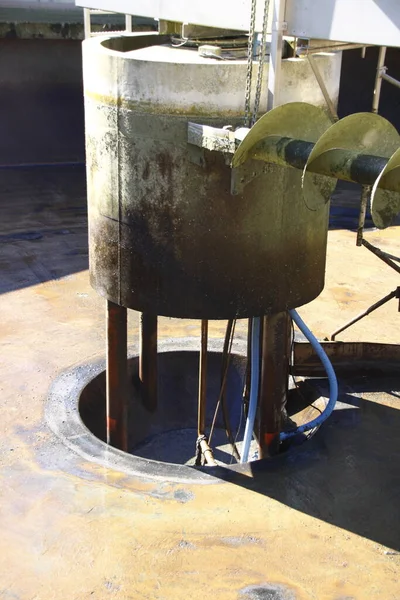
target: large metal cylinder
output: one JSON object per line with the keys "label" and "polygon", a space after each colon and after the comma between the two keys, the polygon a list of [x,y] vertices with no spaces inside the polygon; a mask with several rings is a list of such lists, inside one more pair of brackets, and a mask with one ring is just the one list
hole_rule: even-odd
{"label": "large metal cylinder", "polygon": [[[219,126],[243,124],[246,61],[224,61],[200,57],[195,50],[172,47],[157,35],[135,35],[92,39],[84,42],[84,65],[91,283],[97,291],[111,301],[133,309],[165,316],[212,319],[256,316],[280,311],[307,303],[319,294],[324,284],[328,207],[310,211],[301,197],[299,171],[249,160],[239,173],[240,194],[231,195],[231,170],[224,155],[187,145],[187,121]],[[306,59],[283,60],[280,102],[304,101],[323,106],[324,99]],[[338,100],[341,54],[315,56],[333,101]]]}

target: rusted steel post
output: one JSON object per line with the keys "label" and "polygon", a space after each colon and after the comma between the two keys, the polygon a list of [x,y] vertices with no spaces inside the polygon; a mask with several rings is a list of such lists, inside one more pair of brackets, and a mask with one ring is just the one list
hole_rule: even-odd
{"label": "rusted steel post", "polygon": [[206,417],[207,382],[207,357],[208,335],[208,320],[201,320],[201,345],[199,367],[199,381],[198,404],[198,436],[201,436],[205,434]]}
{"label": "rusted steel post", "polygon": [[155,411],[157,407],[157,379],[158,375],[157,362],[157,328],[158,322],[157,315],[145,313],[142,312],[140,322],[141,326],[140,331],[140,346],[139,369],[139,376],[141,384],[143,403],[146,408],[151,411]]}
{"label": "rusted steel post", "polygon": [[371,190],[371,186],[362,186],[362,189],[360,203],[360,208],[358,226],[357,233],[356,246],[362,246],[364,228],[367,209],[369,195]]}
{"label": "rusted steel post", "polygon": [[261,350],[262,355],[261,368],[261,378],[259,396],[259,458],[275,455],[279,450],[279,434],[281,430],[281,424],[282,410],[286,402],[288,388],[289,366],[291,335],[291,326],[289,314],[285,311],[262,318],[262,327]]}
{"label": "rusted steel post", "polygon": [[110,301],[107,301],[107,355],[106,378],[106,421],[107,443],[122,450],[127,451],[127,444],[128,440],[127,427],[127,309]]}

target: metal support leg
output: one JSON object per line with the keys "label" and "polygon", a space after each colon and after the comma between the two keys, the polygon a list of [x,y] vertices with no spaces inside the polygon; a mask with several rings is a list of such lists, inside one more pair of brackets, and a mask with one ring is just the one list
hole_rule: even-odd
{"label": "metal support leg", "polygon": [[199,368],[199,382],[198,405],[198,436],[196,446],[196,464],[197,466],[201,465],[203,456],[205,463],[211,466],[216,466],[212,451],[208,443],[207,436],[205,435],[206,421],[207,380],[207,367],[208,327],[208,320],[201,320],[201,346]]}
{"label": "metal support leg", "polygon": [[263,318],[261,351],[262,355],[260,392],[259,397],[259,458],[275,455],[279,450],[279,435],[281,428],[281,421],[282,411],[286,403],[288,387],[291,334],[291,326],[289,314],[285,311]]}
{"label": "metal support leg", "polygon": [[330,113],[331,117],[333,123],[337,122],[339,119],[334,105],[330,97],[324,81],[320,72],[317,64],[314,58],[311,54],[308,54],[307,57],[310,65],[316,78]]}
{"label": "metal support leg", "polygon": [[372,113],[378,113],[379,109],[380,95],[381,91],[382,79],[382,74],[384,71],[384,66],[386,54],[386,47],[380,47],[379,52],[375,83],[374,89],[374,93],[372,105]]}
{"label": "metal support leg", "polygon": [[157,315],[142,313],[141,317],[139,372],[139,376],[141,383],[142,398],[144,406],[150,411],[155,411],[157,407],[157,382],[158,376],[157,361],[158,357],[157,350]]}
{"label": "metal support leg", "polygon": [[207,386],[207,357],[208,335],[208,320],[201,320],[201,346],[199,368],[199,382],[198,405],[198,436],[201,436],[205,434],[206,413]]}
{"label": "metal support leg", "polygon": [[106,378],[106,419],[107,443],[122,450],[127,451],[128,436],[127,429],[127,309],[107,300],[107,355]]}
{"label": "metal support leg", "polygon": [[89,8],[85,8],[83,9],[84,23],[84,38],[88,40],[91,36],[91,13]]}
{"label": "metal support leg", "polygon": [[384,252],[378,248],[369,243],[367,240],[363,239],[362,241],[362,245],[372,252],[374,254],[384,262],[398,273],[400,273],[400,267]]}
{"label": "metal support leg", "polygon": [[362,186],[359,217],[357,233],[357,237],[356,244],[358,246],[362,246],[363,238],[363,233],[365,222],[367,208],[369,195],[372,186]]}
{"label": "metal support leg", "polygon": [[[399,287],[387,295],[364,311],[348,322],[340,328],[333,332],[331,336],[331,341],[335,341],[336,336],[340,333],[347,329],[354,324],[373,312],[385,304],[393,298],[397,298],[400,299],[400,287]],[[399,305],[399,313],[400,311],[400,303]]]}
{"label": "metal support leg", "polygon": [[127,15],[129,14],[125,15],[125,29],[127,33],[132,33],[132,15]]}

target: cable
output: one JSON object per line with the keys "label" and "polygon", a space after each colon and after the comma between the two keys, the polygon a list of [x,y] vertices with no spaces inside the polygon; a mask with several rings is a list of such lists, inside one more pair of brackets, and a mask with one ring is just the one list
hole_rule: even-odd
{"label": "cable", "polygon": [[258,397],[260,366],[260,339],[261,319],[258,317],[253,318],[252,329],[251,366],[251,383],[249,408],[246,423],[242,450],[241,463],[247,462],[252,438],[256,413]]}
{"label": "cable", "polygon": [[230,423],[226,395],[226,384],[228,372],[230,364],[232,348],[236,324],[236,319],[228,321],[223,354],[223,364],[221,374],[221,402],[224,425],[225,431],[235,457],[237,461],[240,461],[240,456],[235,443]]}
{"label": "cable", "polygon": [[323,348],[316,338],[301,318],[295,309],[289,311],[290,316],[308,340],[323,364],[328,377],[330,393],[328,403],[324,411],[317,417],[309,422],[290,430],[280,433],[280,441],[289,439],[297,435],[318,427],[332,414],[337,400],[338,392],[338,387],[336,375],[329,359]]}
{"label": "cable", "polygon": [[236,319],[228,321],[225,337],[223,353],[222,358],[221,385],[210,431],[209,440],[210,445],[219,409],[222,404],[224,425],[226,434],[232,449],[233,454],[238,462],[240,458],[230,425],[228,412],[226,404],[226,398],[225,394],[226,384],[230,361],[236,323]]}

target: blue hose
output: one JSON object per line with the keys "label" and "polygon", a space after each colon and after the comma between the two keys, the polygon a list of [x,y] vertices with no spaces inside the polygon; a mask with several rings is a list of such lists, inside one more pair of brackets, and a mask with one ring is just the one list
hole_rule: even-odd
{"label": "blue hose", "polygon": [[[280,433],[280,441],[286,440],[320,426],[333,412],[337,400],[338,392],[337,378],[331,363],[321,345],[313,334],[295,310],[289,310],[290,316],[308,340],[320,359],[324,367],[328,377],[330,393],[328,404],[325,409],[319,416],[307,423],[288,431]],[[241,463],[247,462],[252,438],[256,413],[258,397],[260,362],[259,357],[260,331],[260,318],[253,318],[251,350],[251,382],[249,408],[243,441]]]}
{"label": "blue hose", "polygon": [[251,371],[250,394],[249,406],[244,435],[241,459],[241,463],[247,462],[253,433],[258,399],[259,378],[260,364],[260,339],[261,319],[258,317],[253,319],[252,323],[251,342]]}
{"label": "blue hose", "polygon": [[323,412],[317,417],[311,421],[295,428],[295,429],[280,433],[280,441],[285,440],[320,426],[333,412],[337,400],[338,392],[338,388],[337,379],[331,363],[326,353],[316,338],[304,322],[296,311],[293,309],[289,311],[290,316],[308,340],[323,364],[328,377],[330,393],[328,404]]}

